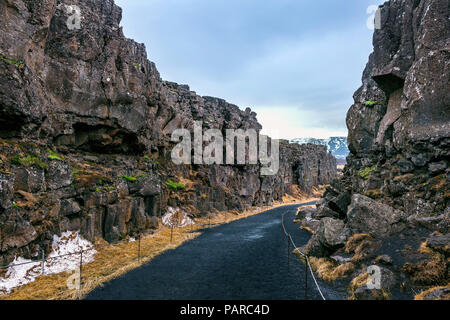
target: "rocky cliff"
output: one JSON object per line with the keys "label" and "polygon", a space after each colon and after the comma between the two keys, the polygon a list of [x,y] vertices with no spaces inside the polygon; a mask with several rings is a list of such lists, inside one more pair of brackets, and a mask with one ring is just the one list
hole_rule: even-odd
{"label": "rocky cliff", "polygon": [[81,230],[82,235],[91,241],[100,236],[110,242],[157,227],[168,206],[180,208],[194,216],[222,210],[242,210],[255,206],[268,205],[299,186],[302,192],[309,193],[313,185],[329,183],[336,173],[335,159],[321,146],[280,144],[280,170],[275,176],[260,176],[261,165],[176,165],[169,159],[173,145],[169,136],[175,128],[193,129],[194,121],[201,121],[205,129],[262,129],[251,109],[243,110],[221,99],[199,96],[187,86],[163,81],[154,64],[147,59],[145,46],[124,37],[120,26],[121,10],[112,0],[71,1],[41,0],[7,0],[0,3],[0,264],[9,263],[15,255],[33,258],[43,249],[48,252],[53,235],[69,230]]}
{"label": "rocky cliff", "polygon": [[[406,296],[427,287],[447,284],[449,279],[448,243],[450,216],[449,198],[450,114],[450,4],[448,0],[390,0],[380,7],[381,19],[381,29],[375,30],[373,38],[374,50],[363,73],[362,86],[354,93],[354,102],[347,114],[348,137],[350,153],[344,172],[344,177],[332,184],[311,215],[322,222],[316,224],[316,233],[306,247],[310,254],[319,257],[339,256],[339,261],[354,263],[355,267],[353,288],[355,298],[386,298],[385,292],[402,290]],[[355,286],[356,280],[367,279],[366,266],[375,264],[383,268],[382,291],[372,291],[361,281]],[[386,258],[384,254],[392,255]]]}
{"label": "rocky cliff", "polygon": [[331,137],[326,139],[310,138],[301,138],[291,139],[290,142],[293,143],[303,144],[308,143],[327,146],[327,148],[333,155],[336,159],[345,162],[345,160],[350,153],[348,148],[347,141],[347,137]]}

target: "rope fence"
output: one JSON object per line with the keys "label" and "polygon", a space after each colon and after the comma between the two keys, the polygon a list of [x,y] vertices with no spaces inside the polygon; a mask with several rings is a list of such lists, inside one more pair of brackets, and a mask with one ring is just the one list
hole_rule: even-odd
{"label": "rope fence", "polygon": [[307,271],[306,269],[309,269],[311,275],[314,281],[316,287],[320,295],[323,300],[327,300],[326,299],[323,294],[317,281],[311,266],[309,260],[308,256],[299,249],[294,242],[291,235],[287,231],[284,224],[284,217],[286,213],[283,213],[281,221],[282,227],[284,234],[287,239],[288,247],[288,267],[289,269],[289,265],[290,243],[292,243],[294,250],[298,252],[305,260],[305,297],[307,296]]}

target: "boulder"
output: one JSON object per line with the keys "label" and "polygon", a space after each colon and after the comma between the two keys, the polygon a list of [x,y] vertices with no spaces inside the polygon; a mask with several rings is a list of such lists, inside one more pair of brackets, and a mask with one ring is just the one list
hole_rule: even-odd
{"label": "boulder", "polygon": [[301,221],[301,226],[307,229],[313,231],[311,232],[315,233],[318,231],[320,224],[320,220],[313,219],[309,218],[306,218]]}
{"label": "boulder", "polygon": [[433,232],[426,240],[427,246],[436,251],[448,256],[450,255],[450,233],[443,235],[436,232]]}
{"label": "boulder", "polygon": [[318,228],[319,241],[328,248],[332,249],[336,249],[344,246],[349,236],[348,231],[346,228],[344,221],[327,217],[320,220],[319,230]]}
{"label": "boulder", "polygon": [[367,233],[375,237],[388,237],[388,236],[401,231],[406,227],[405,213],[380,202],[359,194],[353,194],[347,215],[348,221],[347,225],[351,229],[352,233]]}
{"label": "boulder", "polygon": [[325,257],[336,251],[338,249],[344,246],[349,236],[349,231],[342,220],[327,217],[320,220],[318,228],[316,232],[305,246],[305,252],[306,254],[318,257]]}
{"label": "boulder", "polygon": [[295,220],[296,219],[300,219],[311,218],[317,211],[317,209],[313,207],[300,207],[297,212]]}

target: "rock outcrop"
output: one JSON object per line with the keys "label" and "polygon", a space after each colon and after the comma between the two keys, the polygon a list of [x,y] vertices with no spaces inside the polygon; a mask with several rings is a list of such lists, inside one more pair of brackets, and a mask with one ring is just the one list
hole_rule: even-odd
{"label": "rock outcrop", "polygon": [[199,96],[187,86],[162,80],[154,64],[147,59],[145,46],[124,37],[120,24],[122,10],[111,0],[74,1],[38,0],[7,0],[0,2],[0,149],[0,264],[10,263],[15,255],[33,258],[43,249],[48,252],[53,235],[69,230],[81,230],[81,234],[91,241],[99,237],[112,242],[156,227],[168,207],[180,208],[194,216],[222,210],[243,210],[254,206],[269,205],[296,189],[309,194],[313,185],[329,183],[336,173],[335,159],[321,146],[280,143],[280,169],[275,176],[260,176],[261,165],[175,165],[170,158],[174,143],[169,140],[174,129],[183,128],[192,130],[196,121],[200,121],[205,129],[216,129],[223,133],[227,129],[262,129],[251,109],[243,110],[221,99]]}
{"label": "rock outcrop", "polygon": [[[450,228],[449,204],[450,114],[450,13],[448,0],[390,0],[380,7],[381,29],[376,29],[373,38],[374,50],[363,73],[362,86],[354,93],[354,103],[347,113],[348,139],[350,152],[342,179],[333,182],[322,199],[318,202],[316,217],[321,218],[325,217],[338,218],[345,223],[348,236],[365,234],[380,242],[379,255],[395,246],[399,256],[389,268],[410,280],[400,269],[405,261],[431,258],[417,253],[420,242],[425,239],[423,235],[435,231],[448,235]],[[308,245],[321,255],[329,246],[317,247],[317,241],[313,238]],[[416,247],[414,254],[402,247],[409,240],[408,246]],[[447,282],[449,278],[447,256],[441,252],[441,257],[447,266]],[[371,262],[366,259],[361,259],[361,268]],[[438,285],[441,277],[434,282]]]}

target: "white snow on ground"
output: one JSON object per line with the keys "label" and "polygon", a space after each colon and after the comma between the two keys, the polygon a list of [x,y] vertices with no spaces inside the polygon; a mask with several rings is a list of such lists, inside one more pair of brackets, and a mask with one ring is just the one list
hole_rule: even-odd
{"label": "white snow on ground", "polygon": [[[80,263],[80,256],[79,252],[83,249],[83,264],[93,262],[96,251],[91,243],[80,236],[78,232],[67,231],[60,236],[54,235],[52,246],[52,251],[45,261],[44,272],[45,275],[55,274],[74,270],[78,268]],[[34,281],[34,279],[42,274],[42,265],[41,261],[33,261],[20,257],[16,257],[10,265],[14,265],[29,262],[30,264],[9,267],[4,278],[0,278],[0,293],[9,293],[12,289]],[[72,254],[64,257],[57,256]]]}
{"label": "white snow on ground", "polygon": [[162,218],[162,223],[167,226],[175,228],[180,227],[184,227],[195,223],[192,219],[188,217],[188,214],[184,211],[178,208],[167,207],[169,208]]}

